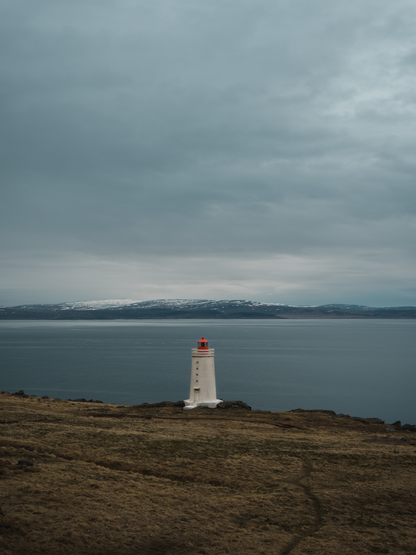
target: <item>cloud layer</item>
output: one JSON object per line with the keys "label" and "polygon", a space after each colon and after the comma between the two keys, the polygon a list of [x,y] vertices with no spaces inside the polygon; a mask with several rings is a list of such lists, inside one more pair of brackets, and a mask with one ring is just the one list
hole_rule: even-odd
{"label": "cloud layer", "polygon": [[144,299],[159,297],[240,297],[289,303],[352,302],[383,305],[416,304],[415,270],[416,192],[415,182],[416,74],[415,5],[411,1],[363,0],[359,2],[239,0],[200,2],[177,0],[134,1],[90,0],[63,2],[18,0],[4,3],[2,18],[1,166],[2,170],[0,304],[58,301],[117,296]]}

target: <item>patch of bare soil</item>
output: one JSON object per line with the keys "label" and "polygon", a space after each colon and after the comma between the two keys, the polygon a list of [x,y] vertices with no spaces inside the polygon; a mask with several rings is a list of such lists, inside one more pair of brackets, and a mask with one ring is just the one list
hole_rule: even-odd
{"label": "patch of bare soil", "polygon": [[0,552],[5,555],[50,555],[71,554],[100,555],[203,554],[207,555],[240,554],[278,555],[391,553],[416,554],[416,432],[374,421],[357,420],[323,411],[264,412],[235,409],[199,409],[184,411],[173,403],[134,407],[26,398],[2,394],[0,401]]}

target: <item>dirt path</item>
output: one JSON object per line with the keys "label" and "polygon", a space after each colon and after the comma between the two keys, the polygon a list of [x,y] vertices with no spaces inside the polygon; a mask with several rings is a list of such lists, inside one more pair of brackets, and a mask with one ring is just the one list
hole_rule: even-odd
{"label": "dirt path", "polygon": [[280,553],[279,555],[288,555],[305,539],[318,531],[322,525],[322,509],[320,501],[317,496],[313,493],[310,482],[311,475],[313,471],[313,467],[309,461],[303,460],[302,462],[303,470],[299,477],[295,480],[291,482],[294,485],[301,488],[306,496],[312,503],[314,514],[314,519],[307,529],[298,534],[295,535],[292,539]]}

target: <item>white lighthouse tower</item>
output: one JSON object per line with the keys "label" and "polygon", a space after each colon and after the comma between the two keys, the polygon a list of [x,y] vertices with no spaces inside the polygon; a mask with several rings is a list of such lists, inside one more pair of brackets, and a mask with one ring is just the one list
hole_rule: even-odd
{"label": "white lighthouse tower", "polygon": [[221,400],[216,398],[215,365],[214,367],[214,349],[208,348],[208,341],[203,337],[198,341],[198,345],[196,349],[192,349],[192,364],[191,371],[190,398],[184,401],[185,405],[184,409],[192,409],[202,405],[214,409]]}

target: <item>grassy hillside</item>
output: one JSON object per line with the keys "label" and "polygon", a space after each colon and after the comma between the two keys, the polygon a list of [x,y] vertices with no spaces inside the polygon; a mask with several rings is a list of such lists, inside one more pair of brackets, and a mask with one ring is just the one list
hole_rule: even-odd
{"label": "grassy hillside", "polygon": [[0,401],[0,504],[3,514],[0,518],[0,551],[5,555],[48,555],[71,554],[122,555],[179,554],[185,555],[264,554],[270,555],[391,553],[396,554],[416,554],[416,433],[374,422],[360,421],[323,412],[294,411],[286,413],[270,413],[237,409],[200,409],[185,411],[174,405],[129,407],[20,397],[2,393]]}

